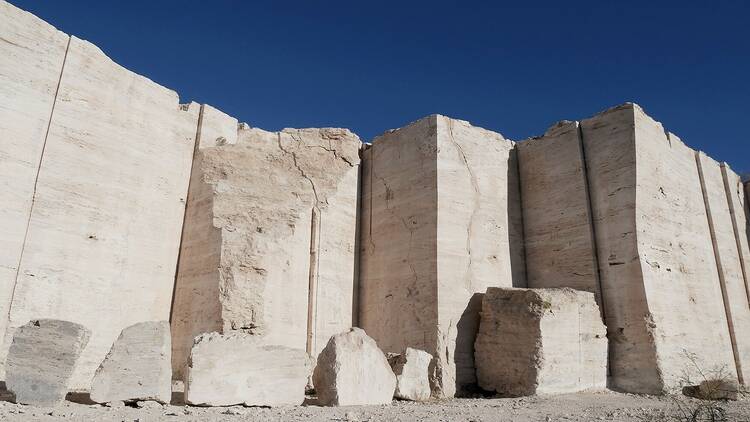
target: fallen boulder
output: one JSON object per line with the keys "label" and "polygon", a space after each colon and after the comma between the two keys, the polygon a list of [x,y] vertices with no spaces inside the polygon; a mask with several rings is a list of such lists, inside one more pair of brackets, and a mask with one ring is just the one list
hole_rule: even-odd
{"label": "fallen boulder", "polygon": [[243,404],[247,406],[270,406],[299,405],[303,403],[309,368],[309,361],[305,351],[282,346],[264,344],[261,338],[251,334],[238,332],[228,334],[210,333],[201,335],[195,338],[186,370],[185,391],[185,401],[189,404],[201,406],[226,406]]}
{"label": "fallen boulder", "polygon": [[407,347],[404,352],[400,354],[390,354],[387,358],[396,377],[397,382],[394,397],[404,400],[419,401],[425,401],[429,399],[431,395],[429,379],[429,366],[433,356],[424,351]]}
{"label": "fallen boulder", "polygon": [[696,398],[707,400],[729,400],[734,401],[739,400],[741,392],[741,388],[737,380],[729,379],[711,379],[701,382],[696,391]]}
{"label": "fallen boulder", "polygon": [[325,347],[318,356],[317,363],[313,376],[313,381],[318,400],[318,404],[328,406],[369,405],[388,404],[392,402],[396,385],[396,378],[384,354],[378,347],[375,341],[366,334],[364,330],[352,327],[349,331],[332,336]]}
{"label": "fallen boulder", "polygon": [[116,401],[156,401],[160,403],[169,403],[171,398],[171,341],[169,324],[166,320],[138,323],[124,329],[97,370],[92,382],[90,394],[91,400],[98,403],[106,403]]}
{"label": "fallen boulder", "polygon": [[568,393],[592,389],[602,389],[606,387],[607,364],[607,346],[606,329],[602,321],[593,293],[572,290],[567,288],[552,289],[489,288],[483,298],[480,325],[475,344],[475,357],[478,383],[481,388],[511,397],[539,394]]}
{"label": "fallen boulder", "polygon": [[6,388],[15,395],[16,403],[48,407],[55,406],[63,401],[68,391],[68,385],[80,356],[89,341],[90,331],[81,325],[72,322],[50,319],[31,320],[15,331],[6,362]]}

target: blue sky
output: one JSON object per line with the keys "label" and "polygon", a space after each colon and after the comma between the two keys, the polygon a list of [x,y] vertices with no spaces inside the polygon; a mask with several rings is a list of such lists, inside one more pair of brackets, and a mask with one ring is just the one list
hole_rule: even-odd
{"label": "blue sky", "polygon": [[584,118],[624,101],[635,101],[691,146],[730,163],[735,170],[750,173],[750,138],[747,124],[750,99],[750,2],[742,1],[496,1],[328,1],[132,0],[128,1],[74,0],[10,0],[13,4],[32,12],[66,32],[93,42],[120,64],[179,92],[182,100],[209,103],[257,127],[272,130],[288,127],[335,126],[351,128],[365,140],[429,114],[438,113],[467,120],[517,140],[542,133],[557,120]]}

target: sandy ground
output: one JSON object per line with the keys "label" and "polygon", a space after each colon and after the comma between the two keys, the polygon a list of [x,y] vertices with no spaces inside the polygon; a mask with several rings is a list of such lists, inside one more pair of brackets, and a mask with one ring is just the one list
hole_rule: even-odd
{"label": "sandy ground", "polygon": [[[125,406],[113,407],[66,402],[61,406],[51,409],[36,408],[0,401],[0,421],[125,421],[129,422],[168,421],[301,421],[309,422],[326,421],[510,421],[518,422],[537,421],[654,421],[684,420],[678,407],[691,410],[706,402],[680,397],[652,397],[606,392],[596,393],[585,393],[547,397],[535,397],[512,399],[454,399],[421,404],[395,401],[390,405],[380,406],[327,408],[313,406],[304,406],[281,408],[246,408],[242,407],[204,408],[173,405],[163,406],[153,403],[147,403],[141,408]],[[728,421],[750,421],[750,401],[723,402],[719,405],[725,409]]]}

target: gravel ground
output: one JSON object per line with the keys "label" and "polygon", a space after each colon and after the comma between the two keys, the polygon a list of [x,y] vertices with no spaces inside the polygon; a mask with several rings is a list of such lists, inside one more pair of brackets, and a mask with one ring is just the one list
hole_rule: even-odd
{"label": "gravel ground", "polygon": [[[315,406],[305,406],[278,408],[246,408],[238,406],[232,407],[204,408],[172,405],[162,406],[155,403],[144,403],[142,408],[125,406],[113,407],[66,402],[52,410],[19,405],[8,402],[0,402],[0,421],[125,421],[129,422],[166,421],[303,421],[307,422],[328,421],[504,421],[522,422],[533,421],[649,421],[687,420],[681,417],[680,407],[691,410],[708,403],[683,397],[654,397],[606,392],[541,397],[532,397],[512,399],[452,399],[419,404],[410,402],[394,401],[391,405],[377,406],[327,408]],[[726,412],[726,421],[750,421],[750,401],[718,403]]]}

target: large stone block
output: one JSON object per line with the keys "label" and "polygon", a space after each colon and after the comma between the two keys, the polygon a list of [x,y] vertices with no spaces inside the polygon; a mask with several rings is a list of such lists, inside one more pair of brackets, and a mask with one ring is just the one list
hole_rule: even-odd
{"label": "large stone block", "polygon": [[467,122],[436,115],[424,118],[403,128],[383,134],[364,153],[360,264],[360,324],[386,352],[399,353],[407,347],[422,349],[434,356],[431,379],[434,396],[452,396],[463,386],[475,383],[473,359],[473,344],[478,322],[479,294],[491,286],[525,285],[520,208],[513,144],[496,133],[472,126]]}
{"label": "large stone block", "polygon": [[[176,377],[180,378],[194,337],[205,332],[227,332],[239,330],[263,337],[265,343],[303,349],[315,356],[331,335],[353,325],[352,319],[360,139],[347,129],[286,129],[280,132],[269,132],[243,127],[238,131],[235,123],[233,142],[230,118],[219,113],[206,114],[204,108],[198,149],[193,169],[172,314],[173,362]],[[214,123],[215,119],[225,120],[224,124]]]}
{"label": "large stone block", "polygon": [[359,328],[353,328],[348,331],[332,336],[328,343],[318,356],[317,363],[313,375],[313,382],[319,404],[326,406],[371,405],[388,404],[392,402],[396,385],[396,378],[384,354],[378,347],[375,341]]}
{"label": "large stone block", "polygon": [[489,288],[483,299],[480,328],[476,339],[475,354],[478,383],[483,389],[507,396],[522,396],[540,394],[568,393],[592,389],[606,389],[607,371],[607,348],[606,329],[602,322],[593,294],[569,289],[525,289]]}
{"label": "large stone block", "polygon": [[421,350],[411,348],[407,348],[402,354],[389,354],[388,359],[397,381],[394,397],[404,400],[419,401],[425,401],[429,399],[431,395],[431,390],[429,380],[429,366],[432,360],[432,356],[428,353]]}
{"label": "large stone block", "polygon": [[[60,80],[53,111],[44,98],[50,83],[39,81],[29,85],[28,99],[0,107],[32,113],[25,105],[48,112],[49,128],[43,123],[46,140],[42,157],[31,157],[39,152],[31,135],[19,138],[17,142],[30,142],[28,152],[17,156],[36,172],[36,161],[40,162],[32,203],[26,207],[27,196],[9,202],[25,210],[28,227],[21,255],[9,250],[17,262],[10,267],[17,268],[10,306],[1,318],[8,319],[0,360],[4,359],[15,329],[33,318],[53,318],[80,323],[91,330],[91,339],[73,376],[72,389],[88,389],[94,373],[122,329],[141,321],[168,320],[184,209],[198,117],[198,105],[180,106],[177,94],[121,67],[105,56],[96,46],[74,37],[70,39],[64,63],[47,41],[59,37],[49,34],[19,42],[32,47],[23,57],[36,54],[48,56],[23,67],[25,74],[36,75],[46,67],[54,68]],[[41,26],[34,17],[14,12],[2,15],[2,31],[16,31],[18,26],[33,29]],[[0,66],[18,66],[4,55]],[[35,51],[46,43],[50,54]],[[28,125],[29,130],[39,134],[39,129]],[[19,21],[6,25],[6,19]],[[13,50],[10,57],[20,56]],[[10,7],[3,3],[4,13]]]}
{"label": "large stone block", "polygon": [[40,406],[55,406],[64,400],[70,386],[70,381],[81,354],[89,341],[90,331],[81,325],[65,321],[41,319],[31,321],[15,330],[13,338],[5,364],[6,376],[5,380],[7,389],[15,394],[15,402]]}
{"label": "large stone block", "polygon": [[[22,251],[40,163],[66,51],[69,37],[35,16],[20,10],[5,1],[0,1],[0,54],[0,205],[0,289],[0,336],[5,332],[10,304]],[[1,352],[0,357],[0,379],[3,371],[2,358],[6,352]]]}
{"label": "large stone block", "polygon": [[169,403],[171,399],[171,339],[168,321],[155,321],[138,323],[123,330],[103,362],[97,370],[93,379],[90,394],[91,400],[99,403],[152,400],[162,403]]}
{"label": "large stone block", "polygon": [[301,405],[305,397],[305,388],[309,372],[309,361],[304,351],[283,346],[274,346],[264,345],[260,337],[239,332],[228,334],[209,333],[198,336],[192,349],[185,377],[185,401],[190,404],[204,406],[224,406],[242,404],[250,406],[268,406]]}

